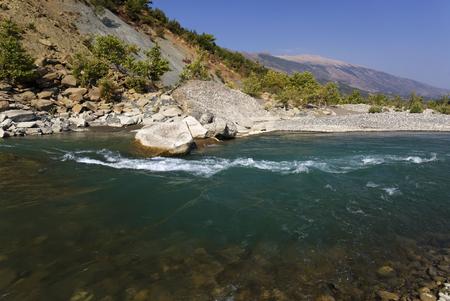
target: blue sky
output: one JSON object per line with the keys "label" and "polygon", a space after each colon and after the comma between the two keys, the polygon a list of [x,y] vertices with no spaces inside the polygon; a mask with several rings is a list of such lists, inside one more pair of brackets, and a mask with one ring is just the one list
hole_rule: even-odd
{"label": "blue sky", "polygon": [[251,52],[270,52],[276,54],[314,54],[362,65],[397,75],[414,79],[440,87],[450,88],[450,0],[280,0],[276,1],[260,0],[154,0],[154,6],[163,9],[170,18],[178,19],[184,27],[214,34],[219,45],[235,50]]}

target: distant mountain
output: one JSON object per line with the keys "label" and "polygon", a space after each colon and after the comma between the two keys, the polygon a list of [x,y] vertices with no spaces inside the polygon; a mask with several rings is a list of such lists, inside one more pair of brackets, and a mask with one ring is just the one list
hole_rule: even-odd
{"label": "distant mountain", "polygon": [[413,91],[422,96],[429,98],[438,97],[443,95],[450,94],[450,90],[442,89],[416,81],[392,75],[387,73],[356,65],[344,62],[313,55],[283,56],[275,56],[268,54],[259,53],[255,54],[246,54],[248,57],[258,61],[266,67],[289,73],[309,71],[314,74],[318,81],[322,82],[327,82],[331,81],[336,82],[347,92],[349,87],[354,88],[371,93],[380,93],[406,96],[410,95]]}

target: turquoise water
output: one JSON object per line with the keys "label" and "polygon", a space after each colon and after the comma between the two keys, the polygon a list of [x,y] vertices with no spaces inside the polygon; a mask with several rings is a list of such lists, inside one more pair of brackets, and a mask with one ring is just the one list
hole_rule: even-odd
{"label": "turquoise water", "polygon": [[[133,144],[131,133],[92,133],[3,140],[0,144],[0,300],[145,300],[312,300],[320,294],[330,294],[341,300],[372,300],[376,289],[405,290],[411,259],[430,249],[450,248],[450,135],[433,133],[312,135],[300,134],[281,134],[244,138],[199,150],[185,158],[144,158]],[[394,279],[380,279],[376,274],[377,268],[387,264],[395,267],[397,275]]]}

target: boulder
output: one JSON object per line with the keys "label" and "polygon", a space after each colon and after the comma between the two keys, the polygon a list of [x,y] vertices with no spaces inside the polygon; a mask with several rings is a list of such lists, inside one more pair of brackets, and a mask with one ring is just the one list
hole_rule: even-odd
{"label": "boulder", "polygon": [[154,120],[153,121],[159,122],[163,121],[166,117],[162,114],[160,113],[155,113],[157,114],[154,114],[150,117]]}
{"label": "boulder", "polygon": [[216,117],[215,119],[214,117],[214,122],[209,124],[205,124],[204,126],[207,130],[208,131],[206,135],[208,137],[215,137],[219,139],[231,139],[235,137],[236,137],[238,129],[237,128],[236,124],[233,122],[220,117]]}
{"label": "boulder", "polygon": [[163,116],[168,117],[172,117],[181,116],[183,113],[181,109],[177,107],[169,107],[164,109],[160,112]]}
{"label": "boulder", "polygon": [[19,99],[23,102],[29,102],[37,97],[36,96],[32,91],[27,91],[18,95]]}
{"label": "boulder", "polygon": [[89,110],[92,111],[96,111],[97,109],[97,105],[94,103],[90,101],[85,102],[83,103],[83,107],[84,107]]}
{"label": "boulder", "polygon": [[5,138],[9,136],[8,134],[9,133],[0,128],[0,138]]}
{"label": "boulder", "polygon": [[49,99],[53,96],[54,92],[50,90],[46,90],[44,91],[43,91],[37,94],[37,97],[41,99]]}
{"label": "boulder", "polygon": [[0,112],[7,110],[9,107],[9,102],[5,100],[1,100],[0,103]]}
{"label": "boulder", "polygon": [[76,114],[79,114],[86,109],[85,108],[83,105],[79,104],[75,104],[72,108],[72,112]]}
{"label": "boulder", "polygon": [[67,75],[62,79],[61,83],[62,85],[70,87],[76,87],[77,85],[77,79],[72,75]]}
{"label": "boulder", "polygon": [[101,93],[100,88],[96,87],[93,87],[93,88],[89,90],[88,97],[90,100],[91,101],[97,102],[100,101],[101,97]]}
{"label": "boulder", "polygon": [[19,128],[33,128],[37,126],[37,123],[34,121],[30,121],[28,122],[20,122],[15,125]]}
{"label": "boulder", "polygon": [[136,135],[137,141],[144,146],[156,150],[161,155],[183,155],[189,153],[195,145],[195,143],[187,125],[185,121],[177,121],[179,122],[165,123],[156,123],[149,126],[138,131]]}
{"label": "boulder", "polygon": [[55,72],[51,72],[53,73],[48,73],[43,76],[42,78],[46,81],[54,81],[58,79],[59,79],[60,76],[59,73]]}
{"label": "boulder", "polygon": [[69,109],[73,108],[74,104],[75,103],[71,100],[65,97],[61,99],[60,102],[63,106]]}
{"label": "boulder", "polygon": [[85,88],[68,88],[63,92],[63,96],[68,96],[72,101],[79,102],[83,100],[84,96],[87,92],[87,89]]}
{"label": "boulder", "polygon": [[82,127],[86,127],[87,125],[87,123],[85,119],[79,116],[80,117],[73,117],[69,118],[69,120],[70,124],[71,124],[78,128]]}
{"label": "boulder", "polygon": [[25,134],[28,135],[42,135],[42,130],[39,128],[25,128]]}
{"label": "boulder", "polygon": [[378,276],[384,278],[389,278],[395,276],[395,271],[392,267],[388,266],[381,266],[377,271]]}
{"label": "boulder", "polygon": [[189,116],[183,119],[186,123],[194,139],[201,139],[205,138],[208,131],[208,130],[203,127],[200,122],[193,117],[191,116]]}
{"label": "boulder", "polygon": [[378,297],[383,301],[398,301],[400,298],[398,294],[392,293],[387,291],[383,291],[381,290],[377,292]]}
{"label": "boulder", "polygon": [[212,123],[214,119],[214,115],[211,113],[207,112],[203,114],[202,114],[199,121],[202,125],[208,124]]}
{"label": "boulder", "polygon": [[36,115],[31,111],[23,110],[11,110],[9,111],[5,111],[4,113],[6,117],[7,118],[11,119],[14,122],[21,122],[32,121],[36,119]]}
{"label": "boulder", "polygon": [[54,107],[54,103],[52,100],[46,99],[36,99],[31,102],[31,105],[38,110],[42,111],[43,110],[47,111],[53,108]]}
{"label": "boulder", "polygon": [[135,117],[131,117],[122,115],[120,116],[118,116],[119,121],[122,126],[129,126],[137,124],[139,122],[139,118]]}
{"label": "boulder", "polygon": [[13,121],[10,119],[8,118],[4,120],[0,123],[0,129],[2,129],[6,130],[13,125]]}

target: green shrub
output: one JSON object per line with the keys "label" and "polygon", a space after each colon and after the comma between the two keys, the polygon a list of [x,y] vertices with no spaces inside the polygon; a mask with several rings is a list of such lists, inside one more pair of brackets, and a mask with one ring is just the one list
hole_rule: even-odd
{"label": "green shrub", "polygon": [[155,45],[153,48],[146,52],[146,60],[141,60],[129,59],[126,66],[134,76],[140,77],[144,78],[149,79],[154,82],[159,81],[162,76],[166,72],[170,71],[169,61],[163,58],[161,52],[159,45]]}
{"label": "green shrub", "polygon": [[138,50],[135,46],[129,45],[124,42],[118,38],[114,36],[110,35],[100,36],[96,37],[94,43],[92,47],[92,52],[96,58],[102,59],[108,61],[108,62],[117,66],[125,64],[130,55],[138,52]]}
{"label": "green shrub", "polygon": [[21,33],[16,24],[9,20],[0,22],[0,80],[5,80],[11,83],[23,83],[28,82],[34,79],[36,75],[35,68],[33,61],[30,55],[28,55],[22,46],[21,41]]}
{"label": "green shrub", "polygon": [[125,3],[126,12],[131,19],[135,20],[139,19],[139,17],[142,11],[147,8],[150,3],[151,5],[151,1],[145,0],[127,0]]}
{"label": "green shrub", "polygon": [[417,101],[413,103],[412,103],[410,107],[410,113],[422,113],[423,111],[423,106],[421,102]]}
{"label": "green shrub", "polygon": [[103,78],[98,81],[98,83],[100,91],[100,95],[103,100],[110,101],[114,100],[117,95],[117,90],[118,88],[116,84],[113,80],[107,78]]}
{"label": "green shrub", "polygon": [[204,55],[202,54],[193,62],[192,63],[185,66],[180,76],[181,81],[194,80],[194,79],[201,80],[210,80],[210,76],[206,67],[203,62]]}
{"label": "green shrub", "polygon": [[250,76],[243,80],[243,84],[242,91],[247,94],[254,97],[258,97],[261,95],[262,91],[262,87],[261,80],[259,76],[253,73]]}
{"label": "green shrub", "polygon": [[370,107],[368,112],[372,114],[378,113],[382,113],[383,110],[381,106],[374,105]]}
{"label": "green shrub", "polygon": [[130,76],[126,78],[125,84],[128,89],[133,89],[137,92],[140,93],[144,93],[147,91],[150,84],[149,80],[147,78],[139,76]]}
{"label": "green shrub", "polygon": [[86,87],[92,85],[97,85],[99,80],[107,75],[109,70],[109,64],[103,60],[94,57],[89,54],[80,52],[76,54],[72,60],[73,72],[74,76],[77,78],[81,85]]}

